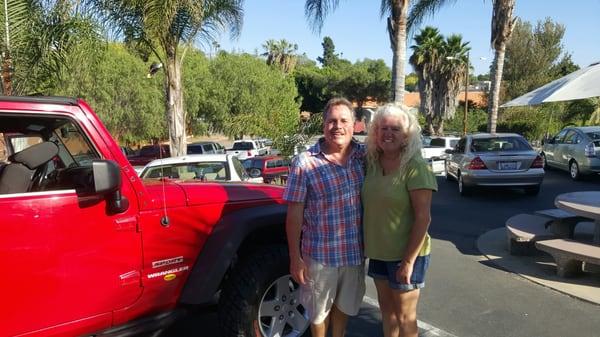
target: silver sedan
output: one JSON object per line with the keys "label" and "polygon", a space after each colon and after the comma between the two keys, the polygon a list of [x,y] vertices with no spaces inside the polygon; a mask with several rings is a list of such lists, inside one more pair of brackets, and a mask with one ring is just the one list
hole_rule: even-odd
{"label": "silver sedan", "polygon": [[544,176],[543,160],[524,138],[518,134],[506,133],[491,134],[483,133],[479,134],[468,135],[460,139],[454,149],[446,151],[449,155],[446,161],[446,179],[451,180],[457,180],[459,193],[468,196],[476,186],[503,187],[516,187],[523,188],[527,194],[538,195]]}

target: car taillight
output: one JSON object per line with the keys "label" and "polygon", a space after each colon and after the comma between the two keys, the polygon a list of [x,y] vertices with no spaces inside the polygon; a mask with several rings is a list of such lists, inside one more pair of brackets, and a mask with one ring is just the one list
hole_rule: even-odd
{"label": "car taillight", "polygon": [[533,162],[531,166],[531,168],[543,168],[544,166],[544,161],[542,157],[538,155]]}
{"label": "car taillight", "polygon": [[252,156],[252,152],[250,150],[247,152],[247,156],[250,157]]}
{"label": "car taillight", "polygon": [[472,170],[476,170],[487,169],[486,165],[485,164],[478,155],[477,157],[476,157],[472,160],[471,161],[468,166],[468,169]]}
{"label": "car taillight", "polygon": [[596,156],[595,151],[595,147],[593,142],[587,144],[584,150],[584,155],[587,157],[594,157]]}

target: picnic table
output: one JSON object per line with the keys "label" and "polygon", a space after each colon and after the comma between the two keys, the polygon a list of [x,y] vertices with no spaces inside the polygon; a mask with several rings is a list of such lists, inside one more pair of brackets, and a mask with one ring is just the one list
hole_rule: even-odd
{"label": "picnic table", "polygon": [[585,217],[594,220],[595,225],[593,239],[594,244],[600,244],[600,191],[582,191],[580,192],[571,192],[558,195],[555,199],[555,205],[557,208],[569,211],[579,216]]}

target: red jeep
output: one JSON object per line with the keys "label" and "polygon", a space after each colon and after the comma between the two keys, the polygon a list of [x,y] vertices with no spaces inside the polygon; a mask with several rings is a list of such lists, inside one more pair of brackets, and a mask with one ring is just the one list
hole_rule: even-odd
{"label": "red jeep", "polygon": [[297,302],[297,285],[290,279],[284,227],[286,207],[281,199],[282,189],[276,186],[239,183],[213,183],[172,180],[141,180],[99,119],[85,102],[75,99],[40,97],[1,97],[0,102],[0,267],[2,275],[0,279],[0,336],[58,336],[93,335],[122,336],[162,329],[172,322],[188,305],[210,303],[219,292],[219,318],[223,336],[272,336],[303,332],[308,325],[304,308]]}

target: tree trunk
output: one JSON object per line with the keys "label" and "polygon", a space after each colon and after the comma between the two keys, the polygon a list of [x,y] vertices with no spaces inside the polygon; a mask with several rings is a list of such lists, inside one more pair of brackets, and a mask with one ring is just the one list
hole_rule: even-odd
{"label": "tree trunk", "polygon": [[185,123],[186,119],[184,107],[183,94],[181,82],[182,81],[181,72],[181,62],[178,61],[175,53],[167,53],[166,81],[166,93],[167,97],[166,104],[166,109],[168,124],[171,156],[180,156],[186,154],[186,132]]}
{"label": "tree trunk", "polygon": [[12,96],[12,59],[8,51],[6,51],[3,58],[2,63],[2,83],[3,95],[8,96]]}
{"label": "tree trunk", "polygon": [[409,0],[392,0],[392,10],[391,8],[392,18],[388,22],[388,26],[390,37],[390,41],[393,53],[392,68],[392,90],[393,102],[400,105],[404,105],[404,96],[405,78],[404,70],[406,59],[406,31],[408,6]]}
{"label": "tree trunk", "polygon": [[502,78],[506,44],[501,42],[500,48],[498,48],[495,53],[494,63],[492,69],[492,78],[490,92],[490,96],[488,108],[488,120],[487,131],[490,133],[495,133],[496,129],[498,113],[499,99],[501,83]]}

